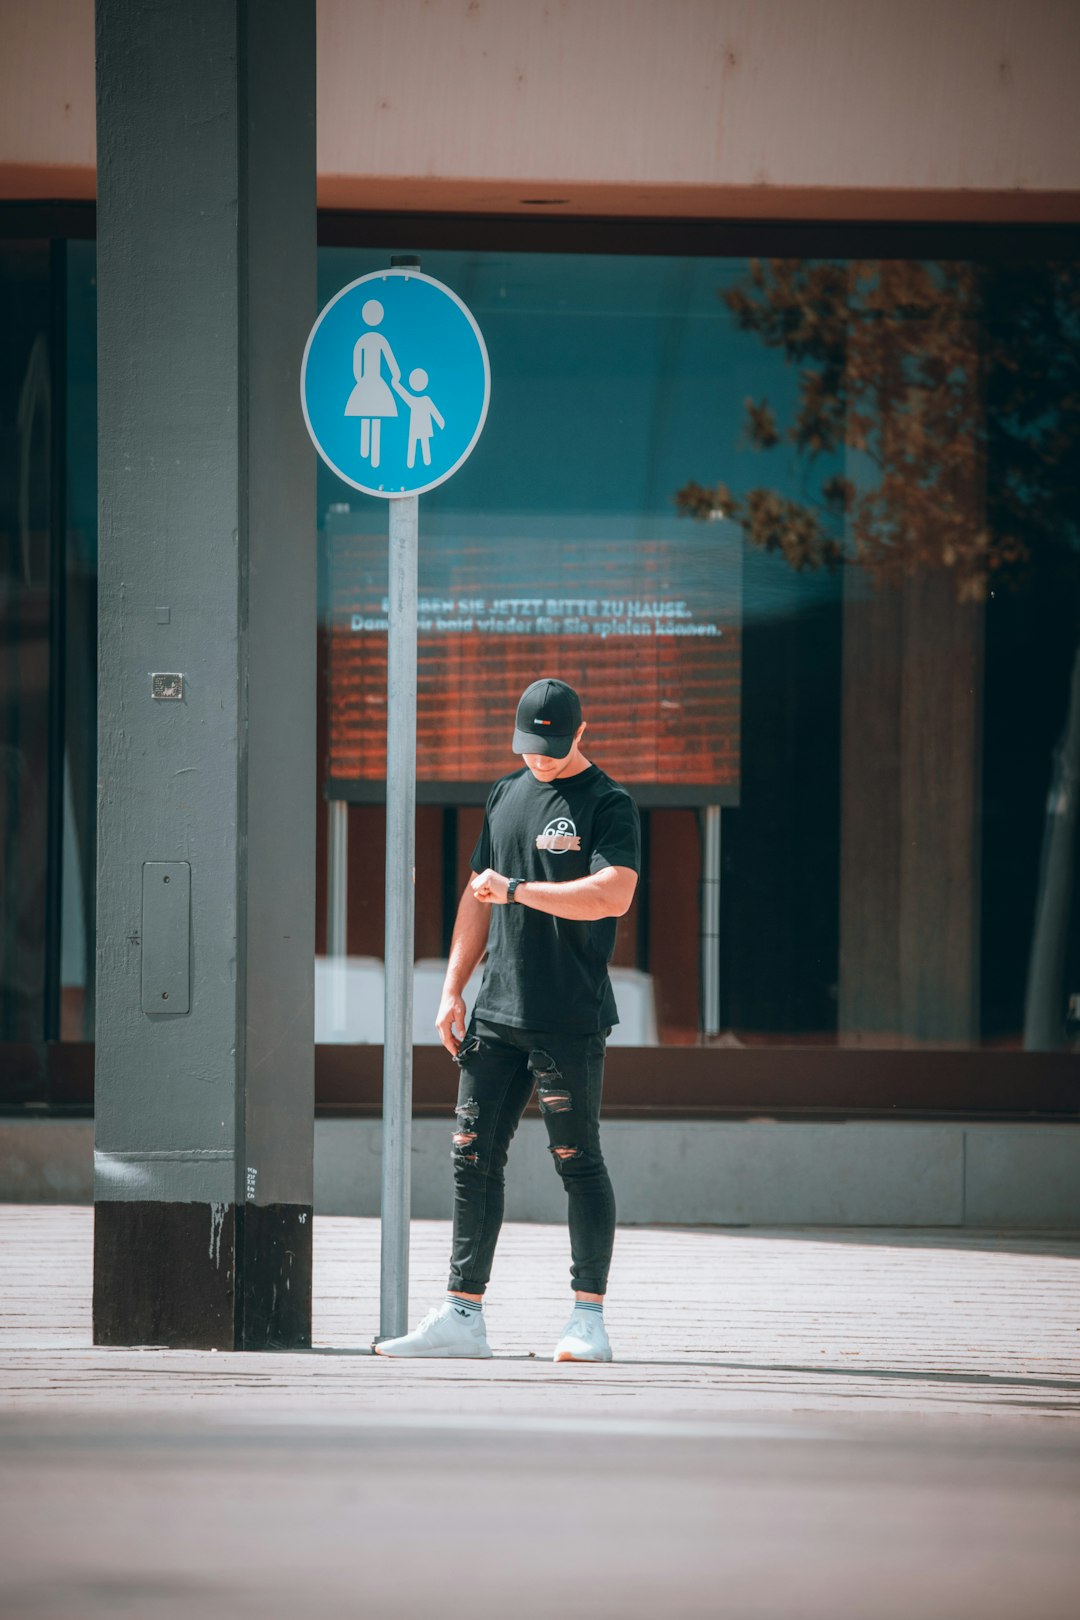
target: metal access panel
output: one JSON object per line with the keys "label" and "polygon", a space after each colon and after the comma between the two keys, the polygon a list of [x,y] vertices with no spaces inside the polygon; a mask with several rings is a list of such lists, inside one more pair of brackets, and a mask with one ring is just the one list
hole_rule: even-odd
{"label": "metal access panel", "polygon": [[189,862],[151,862],[143,863],[142,920],[142,1010],[148,1014],[185,1014],[190,1011],[191,869]]}

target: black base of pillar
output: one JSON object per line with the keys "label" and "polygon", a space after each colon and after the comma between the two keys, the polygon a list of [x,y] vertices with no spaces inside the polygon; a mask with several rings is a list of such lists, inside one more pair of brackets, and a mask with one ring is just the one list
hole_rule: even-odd
{"label": "black base of pillar", "polygon": [[93,1334],[95,1344],[121,1346],[153,1344],[173,1348],[240,1350],[288,1350],[311,1347],[312,1213],[310,1207],[118,1201],[96,1203],[95,1214]]}
{"label": "black base of pillar", "polygon": [[312,1270],[312,1212],[310,1207],[281,1204],[262,1206],[249,1202],[236,1209],[237,1248],[240,1255],[240,1286],[237,1302],[237,1350],[290,1350],[311,1348]]}

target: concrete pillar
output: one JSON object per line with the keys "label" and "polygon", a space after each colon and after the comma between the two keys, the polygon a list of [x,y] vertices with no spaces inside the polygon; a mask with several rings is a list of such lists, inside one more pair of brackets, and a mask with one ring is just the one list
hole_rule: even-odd
{"label": "concrete pillar", "polygon": [[299,412],[298,377],[305,335],[315,312],[315,0],[97,0],[100,598],[94,1341],[253,1349],[310,1344],[312,1185],[316,621],[314,461]]}

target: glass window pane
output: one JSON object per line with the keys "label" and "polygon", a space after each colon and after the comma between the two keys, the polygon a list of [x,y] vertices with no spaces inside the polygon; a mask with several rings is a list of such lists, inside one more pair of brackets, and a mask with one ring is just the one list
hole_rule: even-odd
{"label": "glass window pane", "polygon": [[[1056,813],[1080,743],[1076,510],[1078,268],[1074,265],[429,253],[422,268],[453,286],[475,312],[492,354],[492,406],[480,446],[458,476],[422,500],[419,768],[430,798],[462,799],[517,762],[508,747],[514,697],[533,674],[561,673],[583,687],[596,759],[649,803],[650,886],[638,900],[630,958],[649,971],[663,1038],[698,1039],[700,821],[686,806],[722,802],[720,1029],[705,1036],[731,1043],[831,1043],[896,1046],[1059,1045],[1068,1039],[1067,996],[1077,985],[1075,820]],[[327,779],[357,800],[378,797],[384,717],[385,512],[320,468],[319,502],[328,675]],[[389,252],[327,249],[320,256],[321,298],[388,262]],[[377,959],[382,938],[350,929],[350,947]]]}
{"label": "glass window pane", "polygon": [[44,1034],[45,998],[49,678],[49,593],[51,514],[50,248],[48,242],[0,241],[0,622],[4,628],[0,661],[0,1041],[39,1042]]}
{"label": "glass window pane", "polygon": [[66,344],[66,467],[67,563],[65,609],[65,812],[61,954],[61,1039],[92,1040],[94,1028],[93,981],[95,954],[95,880],[97,628],[97,391],[95,244],[91,241],[69,241],[66,258],[67,339]]}

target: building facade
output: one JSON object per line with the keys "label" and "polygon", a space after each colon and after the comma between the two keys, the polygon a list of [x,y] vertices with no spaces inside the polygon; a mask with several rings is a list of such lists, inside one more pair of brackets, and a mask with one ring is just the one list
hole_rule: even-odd
{"label": "building facade", "polygon": [[[513,697],[534,673],[562,673],[582,688],[595,759],[634,790],[643,811],[646,871],[615,956],[626,1025],[611,1055],[608,1111],[621,1128],[724,1129],[766,1117],[805,1131],[840,1122],[915,1132],[896,1162],[923,1164],[927,1127],[1039,1127],[1063,1190],[1074,1158],[1080,982],[1076,799],[1080,752],[1080,407],[1080,133],[1074,113],[1080,18],[1057,0],[895,6],[883,0],[581,0],[568,4],[324,0],[317,13],[318,307],[343,285],[410,251],[473,308],[492,357],[492,403],[483,441],[459,476],[421,501],[417,1001],[426,1019],[490,778],[507,769]],[[9,1108],[87,1109],[93,1098],[97,884],[98,419],[93,4],[8,5],[0,138],[5,675],[0,1100]],[[319,467],[310,529],[294,537],[318,566],[318,623],[281,625],[282,638],[310,634],[319,669],[316,712],[315,1102],[327,1118],[375,1119],[379,1100],[385,752],[385,512]],[[445,1112],[443,1058],[422,1019],[416,1059],[416,1114]],[[695,1195],[695,1218],[740,1218],[728,1203]],[[466,736],[448,740],[437,716],[449,693]],[[682,1218],[643,1195],[640,1218]],[[1044,1219],[1073,1218],[1064,1189]]]}

